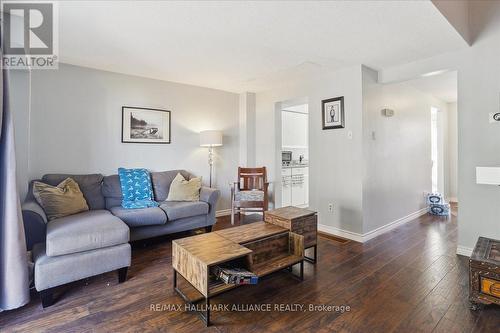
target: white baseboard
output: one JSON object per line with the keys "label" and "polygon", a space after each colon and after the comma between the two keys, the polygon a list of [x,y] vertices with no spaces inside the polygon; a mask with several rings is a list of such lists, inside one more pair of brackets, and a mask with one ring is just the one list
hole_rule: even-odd
{"label": "white baseboard", "polygon": [[373,230],[363,234],[353,232],[322,224],[318,224],[318,230],[322,232],[345,238],[355,241],[360,242],[365,242],[382,234],[388,232],[393,229],[404,224],[409,222],[421,216],[426,214],[428,212],[428,208],[423,208],[419,210],[406,216],[391,222],[385,225]]}
{"label": "white baseboard", "polygon": [[457,249],[456,254],[461,255],[468,257],[470,257],[473,251],[473,249],[468,247],[461,246],[457,246]]}
{"label": "white baseboard", "polygon": [[226,216],[231,214],[231,209],[223,209],[225,210],[220,210],[216,211],[216,212],[215,216],[217,217]]}
{"label": "white baseboard", "polygon": [[363,235],[358,233],[353,232],[330,226],[322,224],[318,224],[318,231],[348,239],[358,242],[363,242]]}
{"label": "white baseboard", "polygon": [[401,218],[391,222],[385,225],[373,230],[363,234],[363,241],[367,241],[389,231],[397,227],[407,223],[421,216],[426,214],[428,212],[428,208],[426,207],[419,210]]}

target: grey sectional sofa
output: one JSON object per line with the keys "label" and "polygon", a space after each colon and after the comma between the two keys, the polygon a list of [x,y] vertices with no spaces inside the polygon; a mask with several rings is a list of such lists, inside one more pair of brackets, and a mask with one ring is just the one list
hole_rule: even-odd
{"label": "grey sectional sofa", "polygon": [[141,209],[125,209],[121,207],[121,189],[118,175],[104,176],[100,174],[79,175],[57,174],[48,174],[43,176],[41,181],[55,186],[68,177],[72,178],[78,183],[89,206],[89,211],[49,221],[32,195],[31,187],[22,208],[28,250],[32,250],[35,264],[35,288],[41,293],[43,307],[53,304],[52,291],[54,287],[91,276],[114,270],[119,270],[119,281],[123,282],[126,278],[127,269],[131,261],[131,252],[129,242],[178,232],[201,228],[210,231],[215,221],[216,205],[220,194],[218,190],[202,187],[199,202],[170,202],[166,201],[172,180],[180,172],[187,180],[192,176],[183,169],[151,173],[154,195],[161,206]]}

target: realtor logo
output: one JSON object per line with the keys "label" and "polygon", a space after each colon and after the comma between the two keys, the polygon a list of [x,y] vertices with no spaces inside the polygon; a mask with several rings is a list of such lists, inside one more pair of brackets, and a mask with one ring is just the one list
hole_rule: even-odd
{"label": "realtor logo", "polygon": [[5,67],[11,69],[26,69],[41,68],[52,69],[57,68],[57,60],[56,49],[57,51],[56,28],[56,3],[50,2],[23,2],[6,1],[2,3],[2,46],[4,51],[4,55],[2,60]]}

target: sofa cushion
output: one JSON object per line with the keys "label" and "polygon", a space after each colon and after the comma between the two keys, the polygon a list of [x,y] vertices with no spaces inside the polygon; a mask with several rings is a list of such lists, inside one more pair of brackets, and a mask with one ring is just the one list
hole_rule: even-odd
{"label": "sofa cushion", "polygon": [[104,198],[101,191],[101,184],[103,180],[103,175],[99,174],[76,175],[64,174],[47,174],[42,177],[42,182],[49,184],[53,186],[56,186],[64,180],[69,177],[75,180],[78,184],[86,200],[88,205],[91,210],[101,209],[105,209],[105,203]]}
{"label": "sofa cushion", "polygon": [[107,210],[95,210],[84,212],[77,214],[56,219],[51,221],[47,225],[46,250],[48,256],[55,256],[79,252],[112,246],[129,242],[129,227],[117,217],[113,215]]}
{"label": "sofa cushion", "polygon": [[184,178],[189,180],[191,176],[187,171],[183,170],[169,170],[171,171],[155,172],[151,172],[151,176],[155,200],[159,202],[165,201],[167,199],[170,188],[171,183],[179,172]]}
{"label": "sofa cushion", "polygon": [[115,270],[124,267],[130,266],[131,262],[131,246],[127,243],[95,250],[86,251],[67,255],[52,257],[46,255],[46,246],[42,243],[37,243],[33,249],[33,259],[35,263],[34,275],[35,287],[39,291],[107,272]]}
{"label": "sofa cushion", "polygon": [[205,202],[184,202],[170,201],[166,201],[160,204],[160,208],[166,212],[169,221],[189,217],[200,215],[208,214],[209,209],[209,205]]}
{"label": "sofa cushion", "polygon": [[133,228],[130,229],[130,237],[131,241],[133,241],[155,237],[170,234],[196,229],[212,225],[213,224],[208,222],[208,215],[200,215],[196,216],[190,217],[167,222],[166,224],[162,225],[149,226]]}
{"label": "sofa cushion", "polygon": [[[105,204],[107,209],[118,206],[122,206],[122,193],[121,184],[119,175],[115,175],[105,176],[103,180],[102,191],[103,195],[105,199]],[[153,178],[153,173],[151,173],[151,178]]]}
{"label": "sofa cushion", "polygon": [[174,179],[171,184],[169,193],[166,201],[187,201],[194,202],[199,201],[200,197],[200,190],[202,185],[201,178],[194,177],[189,180],[187,180],[179,173]]}
{"label": "sofa cushion", "polygon": [[106,176],[103,178],[102,189],[102,193],[105,199],[105,205],[107,209],[117,206],[121,206],[122,197],[121,186],[119,177],[116,173],[115,175]]}
{"label": "sofa cushion", "polygon": [[116,206],[109,209],[112,213],[112,214],[118,217],[128,225],[131,227],[145,226],[150,225],[161,225],[166,223],[167,219],[166,213],[158,207],[154,207],[134,209],[130,209],[124,208],[120,206]]}
{"label": "sofa cushion", "polygon": [[[118,170],[123,198],[122,205],[125,208],[142,208],[158,206],[156,202],[153,201],[153,192],[150,174],[148,170],[143,168],[128,169],[124,168],[119,168]],[[133,203],[137,201],[139,205]],[[148,205],[148,201],[152,202]]]}
{"label": "sofa cushion", "polygon": [[56,186],[54,186],[40,182],[34,182],[33,194],[37,201],[44,210],[49,220],[51,220],[89,210],[87,203],[77,183],[71,178],[67,178]]}

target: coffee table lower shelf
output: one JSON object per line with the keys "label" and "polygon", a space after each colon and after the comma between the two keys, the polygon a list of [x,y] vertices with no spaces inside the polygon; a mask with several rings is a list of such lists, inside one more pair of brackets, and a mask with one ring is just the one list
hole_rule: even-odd
{"label": "coffee table lower shelf", "polygon": [[[193,286],[184,276],[183,278],[190,286],[193,290],[191,295],[182,291],[178,286],[178,279],[177,274],[182,275],[173,268],[173,287],[176,293],[188,304],[197,305],[203,301],[202,310],[198,310],[198,307],[195,307],[196,311],[207,327],[210,325],[210,299],[217,295],[244,285],[238,285],[226,284],[218,280],[210,282],[208,296],[206,297],[198,292],[195,286]],[[274,258],[266,263],[264,263],[257,265],[253,268],[253,273],[257,275],[260,278],[275,272],[282,270],[287,270],[302,281],[303,277],[304,258],[296,255],[291,255]],[[297,277],[293,272],[293,266],[297,265],[299,264],[299,274]]]}

